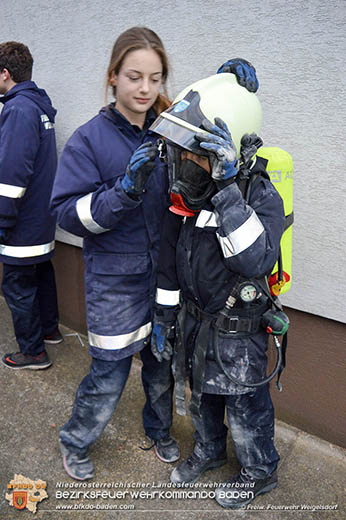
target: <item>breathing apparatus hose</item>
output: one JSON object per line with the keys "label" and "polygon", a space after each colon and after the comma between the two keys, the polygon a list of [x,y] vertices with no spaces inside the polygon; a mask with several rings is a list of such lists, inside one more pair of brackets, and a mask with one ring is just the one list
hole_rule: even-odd
{"label": "breathing apparatus hose", "polygon": [[[245,387],[256,388],[265,384],[269,383],[275,376],[278,373],[281,366],[282,360],[281,346],[280,342],[276,336],[273,336],[276,349],[277,349],[277,357],[276,364],[271,374],[261,381],[253,383],[247,383],[236,378],[228,373],[225,368],[221,359],[220,353],[218,345],[218,335],[219,329],[215,327],[213,329],[213,344],[216,360],[220,368],[226,377],[234,384],[240,385]],[[279,391],[281,391],[281,386],[277,384]]]}

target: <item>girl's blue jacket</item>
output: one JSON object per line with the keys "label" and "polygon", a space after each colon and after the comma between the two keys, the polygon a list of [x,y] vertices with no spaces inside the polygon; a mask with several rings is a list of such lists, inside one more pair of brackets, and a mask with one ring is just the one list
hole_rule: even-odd
{"label": "girl's blue jacket", "polygon": [[53,189],[51,205],[61,228],[84,238],[85,282],[87,320],[90,352],[93,357],[106,360],[120,359],[142,349],[148,341],[151,330],[151,323],[155,289],[161,219],[168,202],[168,183],[166,169],[158,159],[146,185],[146,190],[140,200],[132,200],[122,189],[121,182],[131,155],[142,143],[156,140],[157,136],[147,129],[155,118],[155,113],[150,110],[143,130],[130,124],[121,114],[110,105],[76,131],[68,141],[62,153]]}

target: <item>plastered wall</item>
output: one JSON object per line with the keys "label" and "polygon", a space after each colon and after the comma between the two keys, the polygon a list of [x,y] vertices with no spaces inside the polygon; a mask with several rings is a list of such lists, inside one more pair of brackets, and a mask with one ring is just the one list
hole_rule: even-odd
{"label": "plastered wall", "polygon": [[175,1],[135,0],[131,2],[98,0],[88,1],[18,0],[14,2],[0,1],[1,41],[16,40],[26,43],[35,57],[34,80],[49,93],[58,111],[56,126],[59,152],[75,128],[93,116],[105,102],[104,79],[112,45],[118,34],[132,25],[146,25],[158,32],[165,44],[171,61],[173,72],[168,87],[172,97],[189,83],[214,73],[220,64],[230,57],[244,56],[256,66],[260,83],[259,97],[262,103],[264,116],[262,135],[266,145],[283,147],[293,155],[295,170],[295,222],[294,227],[293,288],[282,300],[289,307],[346,323],[345,281],[346,221],[346,160],[345,143],[346,87],[345,61],[346,49],[346,4],[344,0],[306,2],[302,0],[263,0],[257,3],[252,0]]}

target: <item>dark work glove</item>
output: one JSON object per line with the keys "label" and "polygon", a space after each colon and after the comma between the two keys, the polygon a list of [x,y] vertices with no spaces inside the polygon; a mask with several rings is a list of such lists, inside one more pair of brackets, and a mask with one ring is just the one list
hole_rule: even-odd
{"label": "dark work glove", "polygon": [[142,145],[135,151],[131,157],[121,184],[124,191],[130,195],[138,196],[142,194],[147,180],[155,165],[154,159],[158,154],[158,149],[153,143],[147,142]]}
{"label": "dark work glove", "polygon": [[235,74],[238,82],[241,86],[245,87],[248,91],[252,92],[256,92],[259,87],[259,83],[256,75],[256,71],[252,64],[246,60],[241,58],[235,58],[227,61],[218,69],[217,73],[231,73]]}
{"label": "dark work glove", "polygon": [[153,327],[151,339],[151,350],[157,361],[162,362],[162,360],[169,360],[173,353],[173,349],[171,341],[174,341],[175,335],[174,326],[168,327],[165,325],[154,322]]}
{"label": "dark work glove", "polygon": [[7,228],[0,228],[0,242],[1,244],[5,244],[8,238],[9,233]]}
{"label": "dark work glove", "polygon": [[200,143],[200,147],[208,151],[212,172],[211,170],[211,175],[215,182],[218,189],[220,190],[233,182],[238,172],[236,152],[231,136],[226,123],[219,118],[215,118],[215,126],[208,120],[203,120],[203,126],[210,134],[196,134],[196,138]]}
{"label": "dark work glove", "polygon": [[169,360],[173,353],[173,347],[175,339],[175,327],[176,317],[180,306],[167,306],[156,304],[151,339],[151,350],[157,361],[161,362],[164,360]]}

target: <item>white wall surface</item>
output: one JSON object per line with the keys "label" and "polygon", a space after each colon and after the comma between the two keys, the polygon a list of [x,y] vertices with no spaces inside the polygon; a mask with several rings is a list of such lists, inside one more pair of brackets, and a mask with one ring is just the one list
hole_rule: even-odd
{"label": "white wall surface", "polygon": [[239,56],[250,60],[256,67],[260,83],[259,97],[262,103],[264,116],[262,135],[267,146],[281,146],[292,154],[295,169],[293,286],[289,294],[283,296],[282,302],[291,307],[346,323],[346,271],[345,264],[346,242],[346,164],[345,155],[346,85],[346,1],[264,0],[257,2],[249,0],[189,0],[135,0],[131,2],[98,0],[18,0],[14,2],[0,0],[1,41],[15,40],[27,43],[35,59],[33,79],[49,93],[58,112],[56,127],[59,151],[75,128],[93,116],[104,103],[104,78],[114,40],[124,30],[135,25],[145,25],[156,31],[165,43],[174,70],[168,86],[172,97],[190,83],[214,73],[219,65],[229,58]]}

